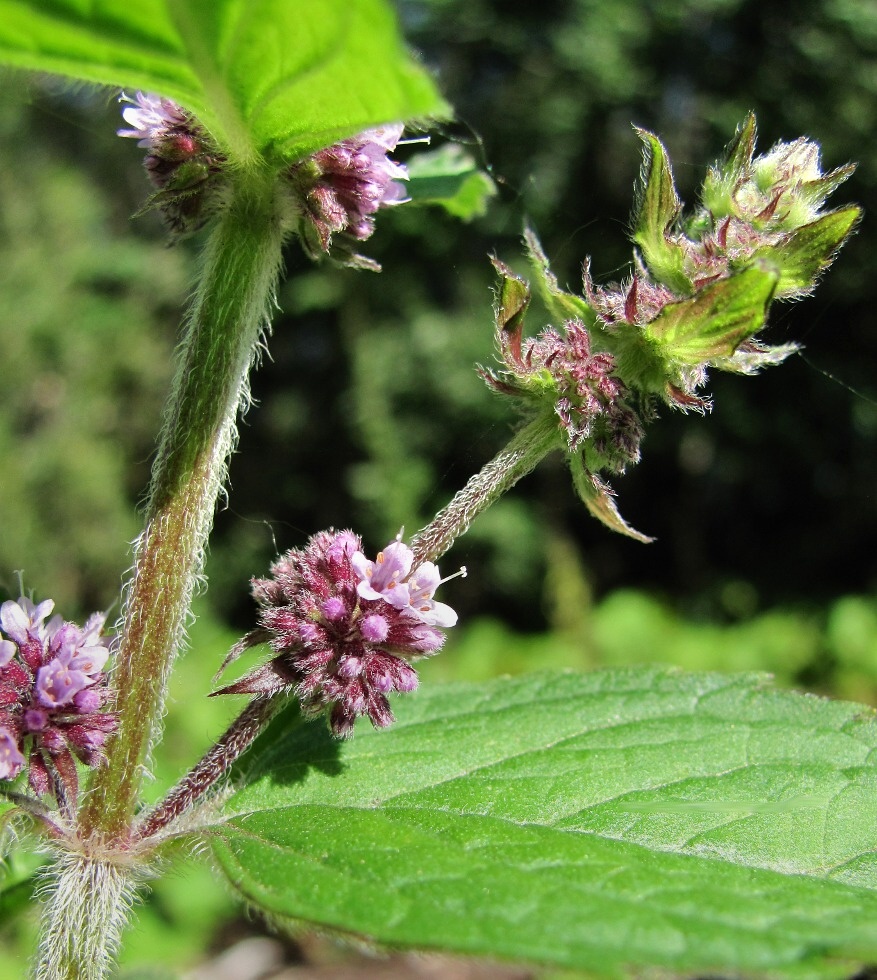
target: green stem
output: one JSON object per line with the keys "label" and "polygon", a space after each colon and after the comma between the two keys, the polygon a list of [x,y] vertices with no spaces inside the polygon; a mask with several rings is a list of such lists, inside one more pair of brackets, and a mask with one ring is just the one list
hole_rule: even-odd
{"label": "green stem", "polygon": [[282,231],[275,209],[273,180],[260,173],[240,173],[228,207],[216,224],[206,245],[201,276],[186,325],[174,387],[170,397],[152,479],[144,529],[136,547],[133,574],[127,590],[124,622],[114,678],[117,691],[118,730],[108,742],[106,763],[97,772],[81,815],[81,838],[124,847],[139,796],[146,757],[159,731],[170,665],[184,637],[186,617],[201,568],[206,541],[226,473],[227,460],[235,440],[237,411],[248,400],[248,374],[266,327],[281,260]]}
{"label": "green stem", "polygon": [[416,534],[409,545],[414,553],[413,568],[426,561],[435,561],[468,529],[474,519],[533,469],[550,451],[558,446],[558,421],[553,413],[539,416],[520,429],[504,449],[471,478],[444,509],[439,512],[430,524]]}

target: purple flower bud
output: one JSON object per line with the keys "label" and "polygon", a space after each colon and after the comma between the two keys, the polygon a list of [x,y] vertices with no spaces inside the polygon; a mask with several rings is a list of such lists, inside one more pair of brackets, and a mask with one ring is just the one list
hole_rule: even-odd
{"label": "purple flower bud", "polygon": [[331,621],[336,621],[344,617],[347,612],[347,608],[343,600],[338,597],[330,597],[323,602],[321,607],[324,617]]}
{"label": "purple flower bud", "polygon": [[90,714],[97,711],[101,706],[103,700],[100,693],[91,687],[78,692],[73,699],[73,703],[77,711],[83,714]]}
{"label": "purple flower bud", "polygon": [[385,617],[377,613],[367,615],[363,618],[360,628],[363,637],[367,642],[379,644],[386,640],[389,630],[389,625]]}
{"label": "purple flower bud", "polygon": [[38,708],[29,708],[24,713],[23,718],[25,729],[29,732],[37,732],[45,729],[49,721],[49,715],[48,711]]}
{"label": "purple flower bud", "polygon": [[305,644],[311,645],[319,642],[323,636],[323,632],[317,624],[306,620],[299,625],[297,630],[300,641]]}
{"label": "purple flower bud", "polygon": [[354,679],[360,676],[362,672],[362,661],[360,657],[356,656],[343,656],[339,662],[337,670],[339,676],[348,679]]}
{"label": "purple flower bud", "polygon": [[397,663],[395,666],[395,673],[394,686],[397,691],[407,693],[416,690],[419,684],[419,679],[416,671],[405,663]]}

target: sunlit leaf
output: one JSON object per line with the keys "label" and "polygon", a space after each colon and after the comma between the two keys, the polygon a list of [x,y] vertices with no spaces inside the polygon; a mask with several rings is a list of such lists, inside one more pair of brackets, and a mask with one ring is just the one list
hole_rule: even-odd
{"label": "sunlit leaf", "polygon": [[776,294],[780,297],[796,297],[804,295],[812,291],[821,272],[831,264],[836,254],[852,232],[861,217],[861,209],[853,205],[826,214],[812,223],[803,226],[778,245],[766,247],[758,253],[776,264],[780,271]]}
{"label": "sunlit leaf", "polygon": [[426,72],[404,50],[390,5],[380,0],[171,0],[0,0],[0,62],[31,70],[52,72],[119,88],[148,90],[174,99],[197,115],[224,151],[241,163],[263,155],[278,165],[376,124],[448,113]]}
{"label": "sunlit leaf", "polygon": [[631,236],[633,241],[641,248],[645,262],[655,279],[684,294],[690,292],[691,284],[683,270],[683,253],[681,247],[670,240],[669,233],[681,210],[681,204],[676,189],[668,155],[661,141],[654,135],[644,130],[636,129],[637,134],[644,143],[643,161]]}
{"label": "sunlit leaf", "polygon": [[253,767],[227,803],[225,818],[212,831],[213,848],[228,878],[247,900],[277,916],[344,931],[395,946],[437,948],[610,972],[626,964],[713,973],[769,971],[776,976],[848,976],[857,961],[877,957],[877,813],[871,805],[877,788],[877,727],[869,708],[769,690],[757,675],[729,677],[645,669],[538,675],[480,685],[435,687],[399,701],[397,726],[379,733],[362,726],[351,742],[333,742],[322,723],[277,722],[254,751]]}
{"label": "sunlit leaf", "polygon": [[739,345],[763,327],[769,306],[780,274],[774,265],[753,267],[704,287],[693,298],[666,305],[656,319],[645,326],[643,334],[658,345],[664,355],[683,364],[694,365],[732,355]]}

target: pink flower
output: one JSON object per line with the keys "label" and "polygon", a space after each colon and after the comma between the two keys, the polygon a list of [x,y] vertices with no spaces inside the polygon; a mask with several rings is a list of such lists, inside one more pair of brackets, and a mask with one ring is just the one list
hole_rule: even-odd
{"label": "pink flower", "polygon": [[122,94],[119,101],[130,103],[121,114],[131,128],[116,130],[119,136],[138,139],[138,146],[147,150],[143,163],[148,176],[156,191],[149,204],[158,208],[170,230],[178,236],[199,230],[220,206],[223,190],[223,169],[225,158],[193,115],[170,99],[138,91],[134,99]]}
{"label": "pink flower", "polygon": [[328,713],[330,729],[340,738],[351,734],[357,716],[367,715],[375,727],[384,727],[394,721],[387,694],[415,690],[419,681],[411,662],[439,651],[445,638],[438,626],[453,625],[457,614],[431,598],[439,582],[437,569],[429,562],[409,576],[413,555],[399,540],[389,545],[373,563],[363,556],[360,539],[351,532],[326,531],[312,537],[303,549],[289,551],[272,565],[270,578],[253,581],[253,592],[261,607],[260,628],[247,636],[232,652],[232,659],[249,647],[268,640],[277,656],[218,693],[270,693],[287,688],[295,689],[307,714]]}
{"label": "pink flower", "polygon": [[171,100],[155,95],[138,91],[133,100],[123,93],[118,101],[130,103],[122,112],[123,119],[133,128],[116,130],[118,136],[138,139],[138,146],[154,151],[161,148],[162,144],[172,132],[186,129],[191,123],[191,117],[183,108]]}
{"label": "pink flower", "polygon": [[5,727],[0,727],[0,779],[9,780],[16,778],[26,764],[26,759],[19,749],[17,740],[9,729]]}
{"label": "pink flower", "polygon": [[84,628],[55,616],[45,623],[55,604],[50,599],[36,605],[24,596],[17,601],[5,601],[0,608],[0,625],[6,637],[0,636],[0,779],[12,779],[27,765],[31,789],[38,795],[51,792],[73,806],[79,789],[74,758],[91,767],[98,763],[105,738],[116,726],[115,716],[104,709],[110,697],[103,669],[109,654],[107,641],[100,636],[105,618],[101,613],[91,616]]}
{"label": "pink flower", "polygon": [[[388,157],[395,150],[404,129],[400,122],[368,130],[321,150],[289,168],[288,178],[296,193],[297,205],[302,215],[300,230],[305,247],[316,257],[321,253],[343,254],[352,250],[343,240],[365,241],[375,230],[375,215],[380,208],[403,203],[408,200],[402,181],[409,179],[407,169]],[[375,264],[362,257],[349,254],[349,263],[376,268]],[[342,242],[337,249],[336,236],[342,236]]]}

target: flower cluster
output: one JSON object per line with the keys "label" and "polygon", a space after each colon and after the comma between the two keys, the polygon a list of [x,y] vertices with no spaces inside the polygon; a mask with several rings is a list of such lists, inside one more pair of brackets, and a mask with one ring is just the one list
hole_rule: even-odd
{"label": "flower cluster", "polygon": [[56,615],[46,622],[55,605],[50,599],[36,604],[23,596],[17,602],[5,601],[0,610],[0,779],[13,780],[27,767],[30,786],[37,795],[50,793],[70,803],[76,800],[78,782],[74,758],[91,767],[99,762],[106,736],[116,728],[115,716],[105,709],[111,697],[103,670],[109,655],[108,641],[100,636],[106,618],[102,614],[92,614],[83,628]]}
{"label": "flower cluster", "polygon": [[363,554],[361,539],[350,531],[326,531],[313,536],[303,549],[289,551],[273,564],[269,578],[253,580],[253,593],[260,606],[260,628],[247,636],[230,654],[229,661],[256,643],[269,642],[277,656],[217,693],[268,693],[293,688],[307,714],[316,715],[328,711],[329,726],[336,736],[348,737],[358,716],[367,715],[375,727],[385,727],[394,721],[387,696],[391,691],[411,692],[419,685],[417,675],[410,661],[436,653],[444,643],[443,629],[456,624],[455,611],[432,598],[441,581],[437,566],[427,561],[413,569],[413,552],[400,541],[394,541],[372,561]]}
{"label": "flower cluster", "polygon": [[212,143],[208,135],[191,114],[171,100],[138,91],[132,100],[123,94],[120,101],[129,103],[121,114],[130,128],[117,130],[119,136],[138,139],[138,146],[147,149],[143,164],[156,191],[149,203],[159,209],[170,231],[178,236],[194,232],[201,228],[217,209],[222,195],[224,157]]}
{"label": "flower cluster", "polygon": [[562,447],[569,457],[577,490],[593,514],[615,529],[647,541],[622,521],[600,472],[621,473],[627,464],[637,461],[645,422],[654,417],[660,399],[676,409],[706,412],[712,403],[698,393],[711,367],[749,375],[783,360],[798,347],[793,343],[770,347],[755,339],[775,298],[793,299],[808,294],[861,217],[858,206],[823,211],[828,195],[854,171],[852,165],[822,174],[817,144],[805,139],[775,145],[766,155],[755,156],[755,119],[750,115],[741,125],[724,159],[710,170],[701,193],[701,205],[685,219],[664,147],[652,133],[638,132],[645,145],[642,181],[631,234],[636,246],[632,275],[625,281],[598,287],[592,280],[588,261],[584,267],[584,297],[561,289],[534,234],[524,236],[543,300],[564,329],[545,328],[535,339],[524,339],[522,322],[530,302],[530,285],[499,261],[494,261],[500,280],[495,313],[502,370],[479,369],[492,389],[517,397],[531,414],[545,419],[549,410],[557,417]]}
{"label": "flower cluster", "polygon": [[507,371],[498,372],[480,368],[481,377],[496,391],[507,394],[536,395],[547,386],[551,390],[553,405],[570,454],[585,450],[599,459],[601,468],[623,473],[626,464],[638,461],[643,430],[639,416],[629,405],[629,391],[616,373],[616,359],[608,352],[592,350],[591,335],[581,320],[575,319],[564,322],[563,334],[551,327],[543,329],[536,338],[523,338],[515,331],[499,331],[499,341],[503,361],[508,367]]}
{"label": "flower cluster", "polygon": [[[389,159],[400,139],[404,125],[393,123],[362,132],[323,149],[289,166],[282,174],[284,185],[291,194],[289,203],[304,247],[314,259],[327,254],[349,265],[379,269],[374,261],[354,253],[353,244],[368,239],[374,231],[376,212],[383,207],[408,201],[402,181],[409,179],[406,167]],[[117,130],[119,136],[138,139],[138,145],[148,151],[143,164],[156,191],[149,203],[160,210],[171,232],[178,236],[197,231],[221,208],[225,193],[226,158],[192,114],[170,99],[138,91],[133,99],[123,94],[119,100],[127,104],[122,113],[128,127]]]}
{"label": "flower cluster", "polygon": [[[403,131],[402,123],[398,123],[369,130],[324,149],[291,167],[288,175],[300,201],[302,216],[300,231],[306,247],[316,256],[322,253],[333,254],[333,240],[338,248],[337,236],[341,236],[340,252],[352,254],[348,240],[365,241],[374,232],[376,212],[382,207],[403,203],[408,199],[402,181],[407,180],[408,174],[404,166],[391,160],[388,154],[395,150]],[[370,264],[360,256],[351,256],[360,264]]]}

